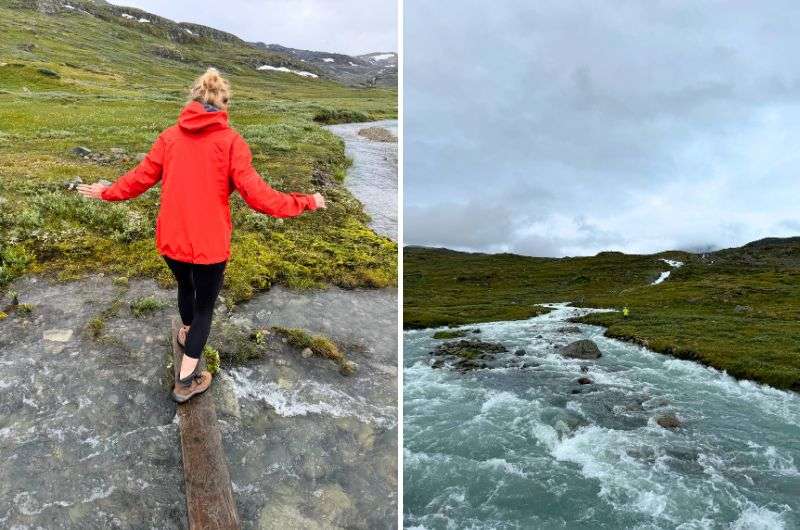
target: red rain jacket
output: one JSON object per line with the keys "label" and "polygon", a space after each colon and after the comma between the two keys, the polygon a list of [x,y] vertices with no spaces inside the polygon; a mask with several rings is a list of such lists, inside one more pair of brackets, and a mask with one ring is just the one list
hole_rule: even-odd
{"label": "red rain jacket", "polygon": [[228,198],[235,188],[252,209],[274,217],[292,217],[317,207],[312,195],[295,193],[287,194],[272,189],[260,176],[251,164],[252,156],[248,145],[236,131],[229,127],[227,112],[220,110],[207,110],[200,102],[191,102],[182,110],[177,123],[160,134],[151,150],[140,164],[102,192],[101,198],[108,201],[119,201],[136,197],[162,180],[160,209],[156,225],[156,245],[159,253],[180,261],[199,264],[221,263],[229,258],[232,227]]}

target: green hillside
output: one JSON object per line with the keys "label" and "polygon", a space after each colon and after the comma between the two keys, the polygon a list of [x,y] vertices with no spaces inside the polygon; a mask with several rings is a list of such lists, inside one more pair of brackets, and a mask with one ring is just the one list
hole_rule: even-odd
{"label": "green hillside", "polygon": [[[330,202],[328,210],[281,222],[249,211],[237,194],[233,194],[234,241],[225,284],[230,302],[244,299],[276,282],[302,287],[332,284],[343,286],[384,286],[396,284],[396,244],[370,230],[361,204],[341,185],[348,165],[342,141],[320,127],[320,122],[359,121],[396,117],[396,89],[351,89],[323,78],[311,79],[288,73],[256,71],[261,64],[313,70],[281,54],[256,49],[232,35],[199,25],[176,23],[139,10],[80,0],[0,0],[0,283],[0,289],[24,272],[54,272],[66,280],[94,270],[117,276],[151,276],[168,283],[170,276],[154,249],[153,234],[159,191],[155,188],[134,201],[115,204],[91,202],[66,189],[65,183],[79,177],[85,182],[113,180],[136,164],[136,155],[147,151],[159,132],[175,122],[192,80],[209,66],[218,67],[232,82],[231,122],[252,146],[255,166],[275,188],[287,191],[322,192]],[[78,145],[94,152],[89,160],[72,153]]]}
{"label": "green hillside", "polygon": [[[681,252],[667,252],[648,256],[606,252],[596,256],[558,259],[462,253],[443,249],[411,247],[404,248],[404,322],[406,327],[426,327],[497,320],[525,319],[545,310],[532,304],[567,301],[586,307],[621,308],[627,305],[632,314],[625,320],[619,312],[590,315],[582,321],[607,326],[607,335],[638,342],[654,350],[697,361],[725,370],[735,377],[755,380],[781,388],[800,389],[800,238],[762,240],[742,247],[700,255]],[[672,270],[668,279],[659,285],[650,285],[662,271]],[[661,258],[685,262],[684,266],[673,270]]]}

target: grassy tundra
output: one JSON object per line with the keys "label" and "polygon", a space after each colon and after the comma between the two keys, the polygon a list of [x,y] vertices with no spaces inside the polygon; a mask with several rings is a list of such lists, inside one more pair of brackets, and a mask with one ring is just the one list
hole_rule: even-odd
{"label": "grassy tundra", "polygon": [[[231,122],[251,145],[255,166],[275,189],[324,193],[330,206],[327,210],[289,220],[272,219],[251,211],[235,193],[232,197],[232,215],[235,226],[231,260],[226,273],[227,302],[237,302],[277,282],[300,288],[325,285],[381,287],[396,284],[396,243],[371,231],[362,206],[342,185],[348,163],[341,140],[319,126],[323,122],[396,118],[395,89],[349,88],[321,78],[311,79],[288,73],[256,71],[261,64],[310,70],[287,56],[258,50],[227,34],[199,26],[182,26],[141,11],[82,0],[63,3],[55,0],[0,0],[0,283],[0,290],[16,277],[27,272],[56,273],[62,279],[76,278],[95,270],[119,277],[148,276],[168,284],[171,275],[154,250],[153,236],[159,191],[154,188],[135,200],[116,204],[87,201],[67,189],[64,184],[79,177],[84,182],[113,180],[136,164],[136,155],[147,151],[159,132],[175,122],[192,80],[208,66],[215,66],[229,76],[233,89]],[[79,145],[93,152],[89,160],[72,152]]]}
{"label": "grassy tundra", "polygon": [[[404,322],[406,327],[426,327],[529,318],[547,310],[533,304],[568,301],[584,307],[631,308],[630,316],[624,319],[620,312],[594,314],[581,319],[585,322],[607,326],[607,336],[636,341],[652,349],[726,370],[730,375],[766,383],[779,388],[800,390],[800,238],[762,240],[742,247],[701,255],[671,251],[654,255],[628,255],[609,251],[590,257],[552,259],[508,255],[467,254],[448,250],[410,247],[404,250]],[[661,284],[651,285],[661,272],[671,270],[669,278]],[[685,262],[684,266],[673,270],[662,258]]]}

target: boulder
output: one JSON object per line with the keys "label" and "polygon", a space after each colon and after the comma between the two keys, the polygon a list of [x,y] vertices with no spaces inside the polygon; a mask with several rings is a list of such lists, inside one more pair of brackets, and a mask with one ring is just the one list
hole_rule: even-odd
{"label": "boulder", "polygon": [[514,352],[514,355],[518,356],[522,356],[526,355],[527,352],[523,349],[519,349]]}
{"label": "boulder", "polygon": [[75,146],[71,151],[71,153],[77,156],[82,157],[88,156],[92,154],[91,150],[85,147],[81,146]]}
{"label": "boulder", "polygon": [[592,384],[593,382],[590,378],[586,377],[580,377],[577,381],[578,384],[583,385]]}
{"label": "boulder", "polygon": [[556,330],[559,332],[562,333],[580,333],[581,329],[577,326],[565,326],[567,327],[562,327]]}
{"label": "boulder", "polygon": [[559,353],[564,357],[576,359],[584,359],[588,360],[597,359],[602,355],[597,345],[592,341],[588,339],[583,339],[571,343],[559,349]]}
{"label": "boulder", "polygon": [[682,426],[682,422],[675,413],[669,412],[671,413],[664,413],[656,416],[655,420],[658,425],[663,428],[673,430],[678,428]]}

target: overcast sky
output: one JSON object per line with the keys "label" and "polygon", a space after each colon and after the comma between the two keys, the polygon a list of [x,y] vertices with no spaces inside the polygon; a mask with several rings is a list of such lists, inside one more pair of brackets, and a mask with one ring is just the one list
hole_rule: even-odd
{"label": "overcast sky", "polygon": [[762,237],[800,235],[800,45],[800,3],[792,1],[735,2],[655,1],[513,1],[476,3],[405,1],[405,243],[490,252],[508,251],[537,256],[589,255],[608,249],[645,253],[663,250],[737,246]]}
{"label": "overcast sky", "polygon": [[397,5],[395,0],[229,0],[222,2],[218,0],[176,0],[167,2],[162,0],[112,0],[112,4],[136,7],[178,22],[194,22],[232,33],[248,41],[255,42],[275,43],[294,48],[343,53],[353,55],[375,52],[397,51]]}

